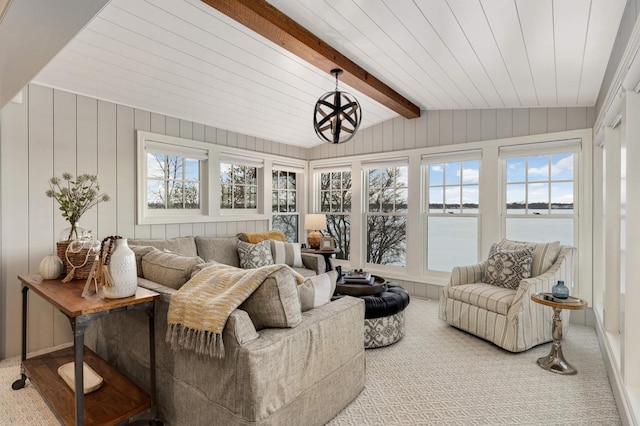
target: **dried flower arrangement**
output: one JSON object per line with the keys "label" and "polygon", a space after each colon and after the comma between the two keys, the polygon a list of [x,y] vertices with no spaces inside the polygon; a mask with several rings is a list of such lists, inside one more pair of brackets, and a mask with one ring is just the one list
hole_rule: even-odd
{"label": "dried flower arrangement", "polygon": [[103,201],[108,201],[112,198],[106,193],[99,194],[100,187],[98,181],[97,175],[85,174],[78,175],[75,181],[72,174],[66,172],[62,174],[62,179],[54,176],[49,181],[50,189],[45,192],[47,196],[56,200],[60,205],[60,209],[63,217],[70,223],[71,227],[67,240],[78,239],[77,228],[79,220],[84,213],[94,206]]}

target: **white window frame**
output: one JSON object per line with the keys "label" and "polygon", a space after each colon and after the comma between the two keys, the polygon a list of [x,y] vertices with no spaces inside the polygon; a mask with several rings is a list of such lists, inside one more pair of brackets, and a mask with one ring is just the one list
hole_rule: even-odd
{"label": "white window frame", "polygon": [[[426,230],[425,241],[426,251],[424,261],[424,271],[436,273],[449,272],[429,268],[428,256],[430,248],[428,243],[429,239],[429,217],[435,217],[450,218],[450,215],[443,206],[443,213],[431,212],[429,207],[430,201],[430,175],[429,173],[431,164],[463,163],[466,161],[479,161],[479,174],[481,174],[482,168],[482,149],[473,149],[475,150],[461,151],[452,153],[424,154],[421,160],[424,191],[423,195],[422,212],[422,221]],[[454,213],[455,217],[469,217],[476,218],[477,222],[477,231],[476,252],[478,257],[480,257],[481,249],[481,219],[482,205],[480,196],[481,186],[481,180],[479,175],[477,184],[465,184],[462,180],[462,176],[459,184],[446,185],[446,172],[443,170],[443,191],[446,191],[447,186],[460,186],[461,192],[465,186],[473,185],[478,187],[479,192],[478,197],[478,212],[474,214],[466,212],[462,207],[462,213]],[[463,201],[461,193],[461,202]]]}
{"label": "white window frame", "polygon": [[[137,224],[141,225],[146,224],[203,222],[211,210],[209,190],[209,181],[211,161],[211,153],[207,144],[199,142],[165,135],[155,134],[143,131],[137,131]],[[200,157],[200,209],[149,209],[147,203],[147,178],[148,162],[147,153],[160,151],[153,148],[164,146],[163,152],[182,157],[189,158]]]}
{"label": "white window frame", "polygon": [[271,228],[273,228],[273,216],[297,216],[297,230],[295,243],[301,241],[300,239],[302,224],[301,206],[302,204],[301,195],[303,191],[304,174],[305,168],[285,163],[273,162],[271,169],[271,193],[276,189],[273,186],[273,172],[280,172],[295,173],[296,185],[295,191],[296,195],[296,201],[295,210],[283,212],[277,211],[273,211],[273,202],[272,198],[269,198],[271,207],[271,221],[272,225]]}
{"label": "white window frame", "polygon": [[[266,221],[271,225],[271,188],[270,181],[272,164],[285,164],[303,171],[299,195],[299,206],[305,206],[307,202],[306,193],[308,160],[290,158],[268,153],[258,152],[200,141],[192,140],[138,130],[136,134],[136,225],[169,224],[186,224],[206,222],[228,222],[253,220],[258,221]],[[207,159],[201,167],[201,208],[198,213],[174,210],[158,212],[150,212],[146,207],[146,180],[147,170],[145,146],[147,140],[174,146],[176,150],[183,148],[187,151],[191,149],[200,150],[207,153]],[[220,160],[231,159],[241,160],[248,164],[255,164],[259,166],[258,175],[258,203],[256,209],[220,209],[221,186],[220,181]]]}
{"label": "white window frame", "polygon": [[[344,165],[337,165],[335,166],[318,168],[314,169],[314,190],[317,208],[314,210],[318,213],[326,214],[328,216],[349,216],[349,253],[342,253],[347,258],[343,260],[351,259],[351,248],[353,243],[352,234],[354,211],[355,205],[359,199],[359,194],[355,194],[353,189],[354,181],[354,174],[350,166]],[[321,187],[322,181],[320,176],[324,173],[341,173],[344,172],[351,172],[351,211],[345,212],[343,208],[340,212],[326,211],[322,211],[322,193],[323,191]],[[329,194],[331,194],[331,189],[329,189]],[[345,190],[341,188],[340,191]]]}
{"label": "white window frame", "polygon": [[[405,242],[406,246],[405,255],[405,265],[395,265],[372,263],[366,261],[367,252],[367,248],[363,246],[361,252],[363,257],[362,261],[368,269],[375,269],[401,271],[407,270],[410,266],[409,261],[409,207],[411,204],[407,194],[407,210],[404,212],[396,212],[394,207],[394,212],[389,213],[377,212],[370,212],[368,203],[369,195],[369,178],[368,174],[370,170],[398,167],[407,167],[407,175],[409,175],[409,157],[396,157],[394,158],[374,159],[366,160],[361,163],[362,188],[361,195],[363,204],[362,211],[362,235],[363,241],[366,241],[367,225],[369,216],[401,216],[405,217]],[[407,191],[410,191],[411,186],[408,177],[407,182]],[[352,196],[352,205],[353,203],[353,194]]]}
{"label": "white window frame", "polygon": [[260,208],[263,203],[262,195],[263,193],[262,188],[265,188],[264,162],[261,160],[246,156],[222,152],[219,157],[218,166],[219,170],[218,177],[218,185],[220,192],[220,202],[222,196],[220,176],[221,178],[221,164],[229,164],[233,166],[242,166],[251,167],[256,169],[256,208],[239,208],[233,207],[223,208],[218,201],[218,205],[221,215],[241,215],[239,216],[259,214],[258,213],[265,210]]}
{"label": "white window frame", "polygon": [[[534,220],[569,219],[573,220],[573,245],[578,247],[580,239],[579,225],[580,205],[580,156],[582,149],[582,141],[578,139],[571,139],[567,140],[559,140],[533,144],[526,144],[511,146],[503,146],[499,148],[499,157],[501,165],[500,185],[501,191],[501,232],[503,237],[508,238],[506,233],[507,219],[512,218],[524,218]],[[536,215],[527,213],[523,214],[509,213],[506,207],[507,201],[507,159],[512,158],[559,154],[567,153],[573,153],[573,213],[569,214],[557,213]],[[551,173],[549,170],[549,179],[541,182],[550,185],[554,182],[551,178]],[[525,191],[528,191],[528,184],[525,184]],[[551,202],[551,192],[548,198]]]}

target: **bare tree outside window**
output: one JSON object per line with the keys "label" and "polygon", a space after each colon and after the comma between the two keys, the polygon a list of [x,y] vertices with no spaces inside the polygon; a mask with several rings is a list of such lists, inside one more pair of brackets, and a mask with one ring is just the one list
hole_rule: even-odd
{"label": "bare tree outside window", "polygon": [[220,167],[221,194],[220,207],[223,209],[257,209],[257,204],[258,185],[257,178],[257,168],[250,166],[222,163],[221,162]]}
{"label": "bare tree outside window", "polygon": [[148,168],[147,177],[147,206],[151,209],[200,209],[200,160],[190,159],[185,157],[168,155],[157,153],[147,153]]}
{"label": "bare tree outside window", "polygon": [[290,172],[278,170],[272,170],[272,229],[281,230],[285,235],[288,242],[298,242],[298,237],[299,213],[297,207],[297,177],[295,172]]}
{"label": "bare tree outside window", "polygon": [[327,233],[335,240],[335,247],[340,251],[336,258],[349,259],[350,253],[350,233],[352,197],[351,189],[352,181],[351,171],[336,171],[334,172],[325,172],[320,174],[320,211],[326,214],[327,220]]}
{"label": "bare tree outside window", "polygon": [[370,169],[367,173],[367,191],[368,197],[366,217],[366,245],[367,249],[366,262],[384,265],[406,266],[406,217],[408,202],[408,166],[403,166],[386,168]]}

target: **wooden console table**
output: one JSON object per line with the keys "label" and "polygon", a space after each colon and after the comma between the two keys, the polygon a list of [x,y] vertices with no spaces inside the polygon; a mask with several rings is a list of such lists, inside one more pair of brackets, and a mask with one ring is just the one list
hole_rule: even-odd
{"label": "wooden console table", "polygon": [[[82,425],[86,424],[107,425],[124,424],[141,419],[150,419],[151,423],[161,423],[156,419],[155,343],[154,304],[159,294],[138,286],[135,296],[119,299],[105,299],[96,294],[86,297],[81,297],[85,281],[81,280],[64,283],[59,280],[43,280],[39,274],[19,275],[22,288],[22,351],[21,378],[15,381],[11,387],[15,390],[23,388],[28,377],[61,422],[66,425]],[[149,318],[149,328],[151,395],[114,369],[92,351],[84,347],[84,332],[93,321],[105,315],[130,309],[143,310]],[[27,329],[27,294],[30,289],[60,310],[70,321],[74,336],[74,346],[26,359]],[[83,360],[104,378],[104,384],[97,390],[84,396]],[[76,392],[69,388],[57,372],[60,365],[74,361]]]}

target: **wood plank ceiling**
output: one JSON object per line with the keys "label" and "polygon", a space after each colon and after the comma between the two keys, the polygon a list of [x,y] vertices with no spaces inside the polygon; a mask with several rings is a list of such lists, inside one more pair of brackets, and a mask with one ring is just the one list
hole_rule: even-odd
{"label": "wood plank ceiling", "polygon": [[[597,97],[626,1],[620,0],[268,0],[271,4],[422,109],[453,109],[594,106]],[[334,78],[198,0],[114,0],[38,74],[34,82],[49,86],[173,116],[261,138],[306,147],[321,144],[312,128],[313,107],[319,96],[334,89]],[[355,95],[363,106],[363,128],[393,118],[398,114],[342,82],[340,88]]]}

